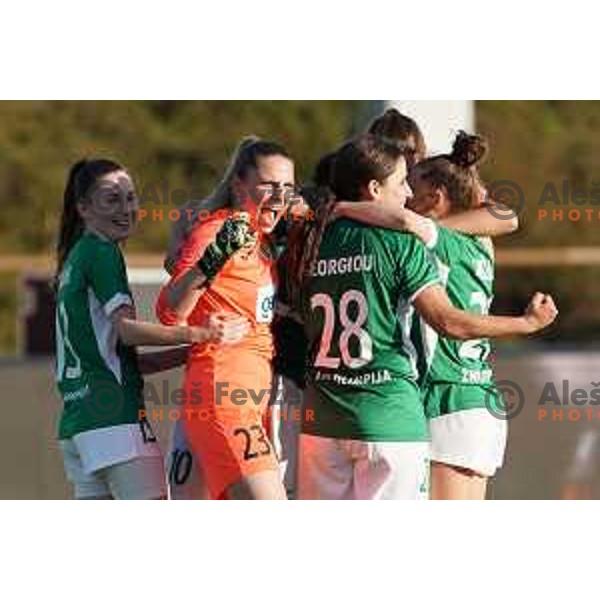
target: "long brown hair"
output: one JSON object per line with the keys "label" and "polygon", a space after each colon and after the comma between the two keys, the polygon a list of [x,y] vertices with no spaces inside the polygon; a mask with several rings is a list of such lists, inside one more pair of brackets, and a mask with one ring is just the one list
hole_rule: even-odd
{"label": "long brown hair", "polygon": [[98,179],[103,176],[114,172],[124,170],[120,164],[108,159],[98,158],[100,159],[88,159],[80,160],[71,167],[68,175],[63,197],[63,205],[56,251],[56,269],[55,280],[59,276],[69,253],[84,231],[84,224],[77,207],[78,202],[84,202],[88,200],[88,194]]}

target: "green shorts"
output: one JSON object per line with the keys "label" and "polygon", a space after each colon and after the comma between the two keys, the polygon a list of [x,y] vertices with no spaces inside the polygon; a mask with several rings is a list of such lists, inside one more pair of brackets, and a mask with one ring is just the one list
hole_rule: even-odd
{"label": "green shorts", "polygon": [[426,383],[422,390],[422,397],[427,420],[465,410],[485,408],[500,415],[504,410],[504,405],[502,397],[499,391],[493,384],[487,385],[469,385],[454,383],[440,383]]}

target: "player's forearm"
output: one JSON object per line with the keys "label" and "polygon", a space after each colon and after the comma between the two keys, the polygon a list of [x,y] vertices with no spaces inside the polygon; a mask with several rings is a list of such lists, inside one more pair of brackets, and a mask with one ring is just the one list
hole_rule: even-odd
{"label": "player's forearm", "polygon": [[400,206],[393,207],[373,202],[338,202],[334,210],[334,217],[344,217],[378,227],[409,232],[419,237],[423,243],[428,244],[435,234],[435,230],[432,226],[431,220],[421,216],[407,208]]}
{"label": "player's forearm", "polygon": [[500,205],[495,204],[493,213],[488,207],[484,207],[455,214],[449,216],[440,220],[440,225],[453,230],[470,235],[484,236],[489,237],[496,237],[508,234],[517,230],[519,225],[518,217],[514,211]]}
{"label": "player's forearm", "polygon": [[190,346],[186,345],[175,348],[156,352],[151,352],[139,354],[138,359],[138,365],[141,373],[145,375],[168,370],[179,367],[187,362]]}
{"label": "player's forearm", "polygon": [[536,328],[526,316],[515,317],[490,315],[486,316],[473,314],[457,309],[453,309],[439,318],[432,326],[440,333],[448,337],[464,340],[480,338],[497,338],[527,335],[534,332]]}
{"label": "player's forearm", "polygon": [[[154,345],[176,345],[191,343],[191,332],[189,328],[182,326],[168,326],[129,319],[121,319],[117,324],[117,331],[120,339],[124,344],[133,346]],[[209,336],[208,330],[206,336],[207,340]]]}
{"label": "player's forearm", "polygon": [[351,202],[341,201],[336,203],[333,214],[334,218],[347,218],[371,225],[396,230],[405,230],[407,227],[407,221],[406,210],[401,207],[394,209],[380,206],[378,203],[370,202]]}

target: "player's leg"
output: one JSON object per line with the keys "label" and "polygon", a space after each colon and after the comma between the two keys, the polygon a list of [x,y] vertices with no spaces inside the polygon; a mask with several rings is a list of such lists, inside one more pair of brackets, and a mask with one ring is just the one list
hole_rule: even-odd
{"label": "player's leg", "polygon": [[164,467],[164,461],[156,438],[149,423],[145,420],[135,423],[124,424],[82,432],[73,437],[73,442],[79,455],[84,473],[93,475],[97,480],[102,481],[111,496],[116,499],[166,499],[167,495],[166,477]]}
{"label": "player's leg", "polygon": [[430,496],[432,500],[484,500],[486,496],[488,477],[472,470],[442,463],[436,462],[432,462],[431,467],[431,487]]}
{"label": "player's leg", "polygon": [[74,498],[78,500],[108,500],[112,499],[112,495],[108,486],[104,480],[93,473],[87,473],[84,471],[83,464],[76,445],[72,440],[62,440],[60,444],[63,457],[65,471],[68,481],[74,486]]}
{"label": "player's leg", "polygon": [[206,485],[211,498],[252,499],[285,499],[285,491],[282,483],[278,461],[272,446],[262,425],[262,415],[260,411],[250,410],[230,409],[229,413],[220,407],[205,421],[193,417],[185,422],[188,439],[195,455],[203,466]]}
{"label": "player's leg", "polygon": [[430,421],[432,467],[431,472],[431,499],[485,499],[488,479],[502,466],[506,443],[507,433],[506,421],[495,418],[486,408],[462,410],[437,417]]}
{"label": "player's leg", "polygon": [[220,481],[224,497],[229,499],[246,500],[282,500],[287,498],[283,484],[278,458],[262,424],[262,412],[258,410],[242,410],[233,418],[221,418],[219,424],[225,433],[223,439],[222,456],[230,455],[232,461],[223,461],[219,474],[213,471],[213,481]]}
{"label": "player's leg", "polygon": [[495,387],[486,385],[464,385],[452,383],[432,383],[424,389],[424,401],[431,438],[431,499],[485,499],[488,481],[503,464],[507,435],[507,421],[499,417],[505,409],[501,395]]}
{"label": "player's leg", "polygon": [[191,447],[188,443],[182,421],[178,420],[175,425],[173,434],[172,447],[169,457],[167,470],[169,487],[169,498],[173,500],[205,500],[210,498],[205,483],[199,459],[193,452]]}
{"label": "player's leg", "polygon": [[281,418],[281,406],[283,395],[283,384],[281,375],[274,374],[272,381],[268,406],[263,416],[263,426],[267,434],[279,463],[280,478],[283,480],[287,469],[287,459],[283,454],[282,438],[283,424]]}
{"label": "player's leg", "polygon": [[429,444],[425,442],[374,442],[354,441],[353,446],[353,455],[356,459],[354,471],[354,494],[356,499],[391,500],[424,500],[428,498],[429,454]]}
{"label": "player's leg", "polygon": [[105,468],[98,472],[98,476],[103,478],[107,483],[113,497],[122,500],[167,500],[167,493],[166,476],[164,470],[164,463],[161,456],[143,456]]}
{"label": "player's leg", "polygon": [[288,498],[297,498],[297,492],[299,440],[302,423],[302,400],[303,392],[290,378],[282,377],[282,401],[279,405],[280,415],[279,424],[279,437],[281,449],[281,458],[284,465],[283,474],[283,482]]}
{"label": "player's leg", "polygon": [[[202,380],[202,403],[185,411],[184,425],[188,442],[201,464],[207,488],[211,498],[268,498],[277,499],[285,497],[279,469],[278,458],[263,425],[263,419],[270,397],[272,374],[270,360],[265,356],[247,353],[236,356],[235,369],[230,366],[196,365],[186,374],[186,386]],[[228,393],[222,393],[225,387]]]}
{"label": "player's leg", "polygon": [[325,500],[346,500],[353,499],[354,482],[353,477],[353,460],[349,449],[351,444],[350,440],[337,439],[301,434],[299,438],[298,461],[298,498],[308,500],[320,499]]}
{"label": "player's leg", "polygon": [[228,499],[237,500],[286,500],[287,496],[281,480],[279,468],[278,470],[263,471],[249,476],[243,477],[227,488],[225,494]]}

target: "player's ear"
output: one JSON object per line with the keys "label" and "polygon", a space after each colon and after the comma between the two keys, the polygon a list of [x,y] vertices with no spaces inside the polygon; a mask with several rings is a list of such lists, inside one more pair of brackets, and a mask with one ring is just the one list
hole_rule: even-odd
{"label": "player's ear", "polygon": [[442,187],[432,189],[432,197],[434,201],[434,208],[440,211],[444,211],[446,207],[450,205],[449,197],[447,190],[445,186],[440,186]]}
{"label": "player's ear", "polygon": [[90,210],[90,205],[86,203],[82,202],[77,202],[76,204],[76,208],[77,212],[81,219],[85,219],[89,216]]}
{"label": "player's ear", "polygon": [[439,190],[440,194],[436,198],[435,212],[438,218],[444,218],[450,215],[453,211],[453,204],[447,191],[445,187],[444,187]]}
{"label": "player's ear", "polygon": [[377,180],[371,179],[366,187],[371,200],[376,200],[380,197],[381,191],[381,184]]}

